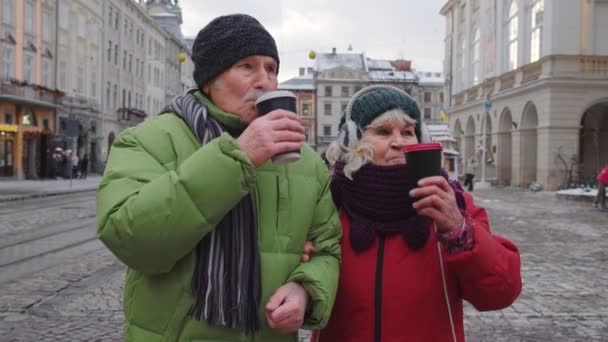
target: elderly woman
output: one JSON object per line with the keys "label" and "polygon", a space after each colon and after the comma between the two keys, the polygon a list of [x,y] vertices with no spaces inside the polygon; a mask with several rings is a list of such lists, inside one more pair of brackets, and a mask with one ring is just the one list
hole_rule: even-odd
{"label": "elderly woman", "polygon": [[470,302],[479,310],[497,310],[511,305],[521,292],[520,258],[516,247],[510,240],[491,234],[485,210],[475,205],[470,194],[463,191],[459,184],[448,180],[446,175],[423,178],[416,184],[411,181],[411,173],[404,157],[404,147],[429,139],[424,137],[419,108],[411,97],[400,89],[384,86],[373,86],[361,90],[353,96],[342,119],[339,138],[327,150],[327,157],[332,166],[333,177],[331,187],[334,200],[339,210],[343,229],[342,247],[343,259],[336,302],[328,326],[312,334],[312,341],[380,341],[384,342],[421,341],[464,341],[463,316],[463,300]]}

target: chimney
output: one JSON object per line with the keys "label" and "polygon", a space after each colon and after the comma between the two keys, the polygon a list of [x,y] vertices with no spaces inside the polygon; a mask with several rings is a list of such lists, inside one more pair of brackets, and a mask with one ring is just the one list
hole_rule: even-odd
{"label": "chimney", "polygon": [[305,73],[305,69],[304,67],[300,67],[299,70],[299,76],[303,76]]}
{"label": "chimney", "polygon": [[307,74],[312,75],[313,73],[313,69],[312,67],[308,67],[307,70]]}
{"label": "chimney", "polygon": [[336,55],[336,47],[333,47],[332,50],[332,54],[335,55]]}

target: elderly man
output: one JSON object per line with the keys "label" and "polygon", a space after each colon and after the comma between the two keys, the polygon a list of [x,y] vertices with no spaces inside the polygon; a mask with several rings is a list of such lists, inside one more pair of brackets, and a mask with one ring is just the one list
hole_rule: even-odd
{"label": "elderly man", "polygon": [[[339,271],[341,227],[329,191],[329,174],[320,157],[304,143],[304,129],[297,115],[284,110],[276,110],[262,117],[256,115],[255,100],[259,95],[276,89],[279,59],[274,39],[256,19],[246,15],[230,15],[216,18],[200,31],[193,45],[194,79],[198,88],[174,99],[160,115],[122,133],[113,145],[97,195],[98,237],[129,268],[124,291],[125,341],[294,341],[299,327],[318,328],[326,324],[333,305]],[[275,165],[269,160],[273,155],[301,148],[301,159],[290,165]],[[307,241],[313,242],[315,250],[308,262],[300,263],[301,253]]]}

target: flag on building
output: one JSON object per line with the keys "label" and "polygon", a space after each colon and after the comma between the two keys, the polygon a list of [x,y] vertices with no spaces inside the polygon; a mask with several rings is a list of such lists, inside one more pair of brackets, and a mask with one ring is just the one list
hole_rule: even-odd
{"label": "flag on building", "polygon": [[441,104],[440,108],[440,112],[439,112],[441,120],[445,122],[445,123],[449,123],[449,117],[444,107]]}

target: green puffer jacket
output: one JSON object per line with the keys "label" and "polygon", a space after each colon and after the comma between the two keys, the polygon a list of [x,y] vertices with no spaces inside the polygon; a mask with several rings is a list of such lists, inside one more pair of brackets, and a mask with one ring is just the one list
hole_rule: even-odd
{"label": "green puffer jacket", "polygon": [[[201,147],[185,122],[174,114],[164,114],[124,131],[113,145],[102,181],[97,194],[98,237],[129,268],[124,291],[125,341],[266,341],[297,341],[297,334],[283,335],[269,328],[265,318],[264,307],[271,295],[282,285],[290,281],[300,282],[308,292],[310,300],[305,328],[320,328],[327,323],[334,302],[339,272],[341,227],[329,190],[329,175],[326,167],[316,153],[308,146],[302,146],[302,159],[282,167],[268,162],[255,170],[245,154],[239,149],[235,139],[226,133]],[[259,317],[263,327],[254,335],[246,335],[190,318],[187,313],[193,303],[191,283],[196,258],[194,250],[198,243],[247,193],[252,193],[257,208],[262,274],[262,294]],[[221,111],[201,98],[209,107],[210,113],[225,127],[238,130],[244,128],[239,118]],[[309,262],[300,264],[299,259],[306,240],[313,240],[316,251]]]}

